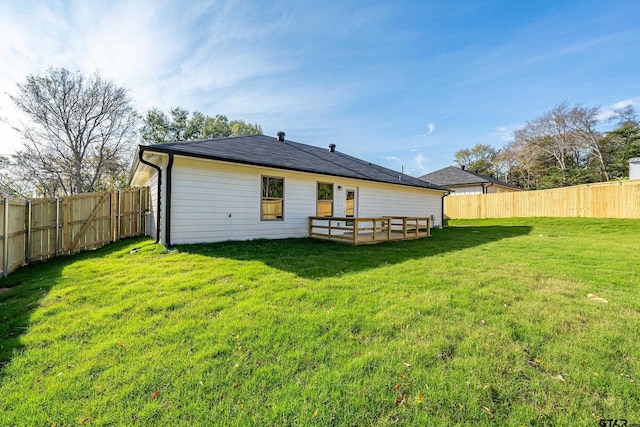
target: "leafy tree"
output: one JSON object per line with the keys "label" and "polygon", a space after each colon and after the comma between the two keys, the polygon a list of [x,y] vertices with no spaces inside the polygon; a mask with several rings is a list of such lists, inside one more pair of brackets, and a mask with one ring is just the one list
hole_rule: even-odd
{"label": "leafy tree", "polygon": [[26,114],[30,121],[19,128],[24,140],[22,149],[12,156],[12,168],[18,178],[34,187],[38,195],[45,196],[65,195],[96,191],[112,188],[121,176],[126,175],[136,133],[137,114],[125,89],[102,77],[97,73],[87,77],[78,72],[73,73],[63,68],[51,68],[43,75],[28,75],[24,84],[18,84],[18,93],[11,97],[17,108]]}
{"label": "leafy tree", "polygon": [[495,177],[495,171],[494,167],[498,154],[499,154],[497,150],[488,144],[476,144],[475,146],[469,149],[464,149],[460,150],[455,153],[455,162],[460,167],[464,166],[467,170],[488,176]]}
{"label": "leafy tree", "polygon": [[156,108],[149,110],[143,120],[143,126],[141,130],[141,138],[143,143],[154,144],[178,141],[197,140],[221,137],[262,134],[262,129],[259,125],[247,123],[242,120],[229,120],[225,115],[207,116],[195,110],[190,116],[188,110],[176,106],[170,110],[168,115]]}
{"label": "leafy tree", "polygon": [[619,110],[613,118],[618,120],[617,128],[607,133],[603,139],[603,155],[607,162],[607,171],[612,179],[619,178],[628,176],[629,172],[628,167],[629,167],[628,160],[635,157],[640,157],[640,125],[638,122],[635,110],[632,105]]}

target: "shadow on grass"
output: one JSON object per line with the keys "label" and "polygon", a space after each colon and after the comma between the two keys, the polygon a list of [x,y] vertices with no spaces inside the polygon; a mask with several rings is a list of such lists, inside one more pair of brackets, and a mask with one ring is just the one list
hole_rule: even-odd
{"label": "shadow on grass", "polygon": [[444,229],[433,229],[431,237],[417,240],[397,241],[370,245],[352,246],[334,242],[310,239],[257,240],[242,242],[226,242],[211,244],[197,244],[176,246],[180,252],[212,257],[219,257],[245,261],[260,261],[271,267],[293,273],[300,277],[311,278],[333,277],[354,272],[363,271],[381,266],[399,263],[412,259],[417,259],[469,248],[501,240],[530,234],[532,227],[527,226],[481,226],[477,227],[448,227]]}
{"label": "shadow on grass", "polygon": [[4,378],[6,369],[14,355],[20,352],[24,347],[20,338],[29,331],[32,313],[39,307],[39,303],[58,282],[65,267],[78,261],[103,257],[118,251],[140,238],[133,238],[92,250],[68,256],[63,256],[40,262],[20,268],[1,280],[0,287],[5,290],[0,295],[0,381]]}

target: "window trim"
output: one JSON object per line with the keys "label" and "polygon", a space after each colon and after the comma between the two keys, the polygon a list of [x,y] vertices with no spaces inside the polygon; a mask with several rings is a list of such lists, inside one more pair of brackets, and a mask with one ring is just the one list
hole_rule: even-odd
{"label": "window trim", "polygon": [[[322,217],[328,218],[333,217],[335,212],[335,183],[331,182],[321,181],[316,181],[316,217],[320,217],[318,206],[318,203],[322,201],[331,201],[331,215]],[[325,199],[319,200],[319,185],[321,184],[331,185],[332,189],[332,199]]]}
{"label": "window trim", "polygon": [[[260,221],[265,221],[269,222],[274,221],[285,221],[285,178],[276,176],[266,175],[261,175],[260,178],[259,200],[260,206]],[[278,179],[282,181],[282,198],[263,197],[263,192],[264,178]],[[280,218],[274,218],[272,219],[264,217],[263,204],[264,200],[282,200],[282,214]]]}

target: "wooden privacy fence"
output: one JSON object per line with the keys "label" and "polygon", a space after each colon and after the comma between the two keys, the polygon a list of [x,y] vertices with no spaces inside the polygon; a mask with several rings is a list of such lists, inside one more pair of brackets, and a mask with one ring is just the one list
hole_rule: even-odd
{"label": "wooden privacy fence", "polygon": [[98,247],[125,237],[144,235],[146,228],[146,214],[148,210],[148,187],[101,193],[89,193],[66,197],[29,200],[17,198],[2,198],[0,202],[0,240],[2,244],[0,255],[3,277],[16,268],[30,262]]}
{"label": "wooden privacy fence", "polygon": [[445,217],[453,219],[469,219],[523,217],[579,217],[602,218],[640,218],[640,180],[590,184],[546,190],[512,192],[444,197],[444,211]]}

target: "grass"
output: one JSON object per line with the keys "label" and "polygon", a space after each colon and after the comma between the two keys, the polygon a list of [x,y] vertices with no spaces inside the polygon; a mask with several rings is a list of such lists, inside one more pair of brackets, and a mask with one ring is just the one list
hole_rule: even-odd
{"label": "grass", "polygon": [[[401,425],[597,425],[598,419],[623,419],[640,423],[640,344],[638,326],[640,319],[640,221],[542,218],[454,222],[428,239],[357,247],[303,239],[181,246],[170,252],[146,239],[128,240],[98,250],[23,268],[0,281],[0,287],[11,288],[0,297],[0,425],[232,425],[372,426]],[[608,299],[608,304],[586,298],[588,292]]]}

